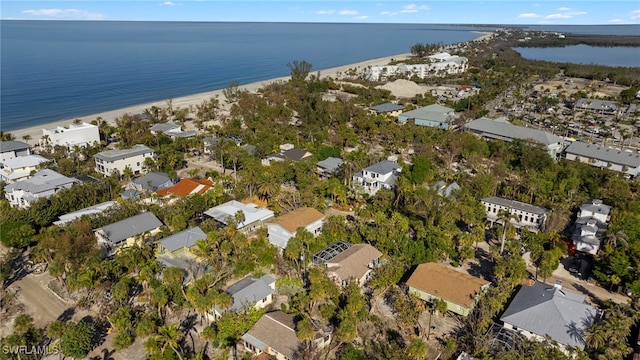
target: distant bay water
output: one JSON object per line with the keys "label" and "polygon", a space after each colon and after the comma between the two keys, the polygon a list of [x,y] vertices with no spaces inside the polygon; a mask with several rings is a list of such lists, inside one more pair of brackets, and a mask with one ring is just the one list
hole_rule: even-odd
{"label": "distant bay water", "polygon": [[[252,23],[60,21],[25,21],[3,20],[0,24],[0,129],[8,131],[130,106],[224,88],[233,80],[245,84],[289,75],[288,63],[294,60],[305,60],[312,64],[314,71],[386,56],[409,52],[411,46],[418,42],[451,44],[470,40],[480,36],[476,31],[491,30],[500,26],[472,26],[417,24]],[[581,27],[578,32],[622,35],[638,29],[623,27]],[[545,27],[545,31],[566,31]]]}
{"label": "distant bay water", "polygon": [[287,64],[294,60],[305,60],[312,64],[314,71],[386,56],[409,52],[411,46],[418,42],[451,44],[478,38],[481,28],[440,25],[276,23],[125,22],[44,21],[1,21],[1,90],[0,127],[5,131],[156,101],[224,88],[233,80],[245,84],[289,75]]}
{"label": "distant bay water", "polygon": [[579,45],[572,45],[559,48],[555,47],[541,48],[514,48],[523,58],[530,59],[564,63],[589,64],[602,65],[616,67],[640,67],[640,47],[598,47],[581,44]]}

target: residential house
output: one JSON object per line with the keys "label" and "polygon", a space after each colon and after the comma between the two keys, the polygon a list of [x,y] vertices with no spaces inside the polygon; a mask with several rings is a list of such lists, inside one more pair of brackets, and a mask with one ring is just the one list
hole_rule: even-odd
{"label": "residential house", "polygon": [[541,144],[550,156],[555,159],[561,153],[564,146],[564,142],[563,138],[544,131],[515,125],[508,123],[505,118],[491,119],[485,117],[481,117],[464,125],[464,129],[473,133],[483,138],[502,141],[511,142],[517,139],[537,144]]}
{"label": "residential house", "polygon": [[[244,349],[256,354],[266,354],[268,358],[274,358],[278,360],[291,360],[295,359],[298,351],[302,344],[296,333],[296,328],[293,316],[278,310],[264,314],[255,324],[250,330],[241,337]],[[315,348],[322,349],[330,343],[331,338],[330,333],[319,333],[313,340]]]}
{"label": "residential house", "polygon": [[112,208],[114,208],[118,203],[114,201],[108,201],[101,203],[88,207],[69,213],[59,216],[58,220],[54,222],[55,225],[60,226],[64,226],[75,220],[85,216],[89,217],[101,214]]}
{"label": "residential house", "polygon": [[[238,230],[249,231],[264,227],[264,223],[274,217],[274,212],[265,208],[262,208],[253,203],[245,204],[232,199],[231,201],[225,203],[211,208],[203,213],[223,225],[227,225],[234,221]],[[242,212],[242,216],[238,214]]]}
{"label": "residential house", "polygon": [[333,279],[339,285],[344,287],[348,285],[349,281],[356,281],[360,287],[364,286],[369,279],[375,267],[378,266],[382,253],[372,246],[368,244],[357,244],[353,245],[342,242],[337,242],[324,249],[320,252],[314,255],[313,259],[315,264],[325,264],[328,276]]}
{"label": "residential house", "polygon": [[540,341],[544,340],[547,336],[562,346],[570,346],[584,350],[585,344],[585,335],[599,314],[596,308],[584,302],[584,296],[562,288],[561,284],[549,285],[534,281],[532,285],[526,284],[522,286],[503,314],[500,319],[504,323],[504,327],[518,332],[528,338]]}
{"label": "residential house", "polygon": [[492,224],[496,222],[502,224],[499,213],[503,210],[507,211],[514,217],[510,219],[510,223],[517,228],[527,227],[530,231],[536,232],[543,228],[549,211],[548,209],[522,202],[498,197],[489,197],[481,200],[486,209],[487,214],[487,218]]}
{"label": "residential house", "polygon": [[353,183],[357,188],[361,187],[363,191],[371,196],[375,195],[380,189],[386,189],[390,190],[395,187],[395,183],[401,172],[401,166],[395,162],[386,160],[372,165],[353,175]]}
{"label": "residential house", "polygon": [[31,173],[36,171],[44,164],[51,162],[52,161],[39,155],[25,155],[0,161],[0,181],[3,181],[7,183],[11,183],[27,179],[31,176]]}
{"label": "residential house", "polygon": [[304,228],[315,236],[319,235],[322,230],[323,222],[325,215],[313,208],[303,207],[292,211],[277,218],[272,222],[267,224],[269,242],[281,249],[285,249],[290,239],[295,236],[298,228]]}
{"label": "residential house", "polygon": [[194,130],[188,131],[184,131],[180,125],[172,123],[161,123],[159,124],[155,124],[150,128],[150,132],[155,135],[159,134],[163,134],[173,139],[180,138],[185,138],[197,136],[198,132]]}
{"label": "residential house", "polygon": [[329,157],[324,160],[317,162],[317,172],[319,176],[324,178],[328,178],[335,174],[342,164],[343,160],[339,158]]}
{"label": "residential house", "polygon": [[24,142],[20,141],[0,141],[0,161],[3,161],[20,156],[31,155],[30,145]]}
{"label": "residential house", "polygon": [[162,223],[152,212],[145,212],[111,224],[95,229],[94,232],[100,246],[110,252],[115,251],[119,248],[131,246],[137,242],[139,237],[142,238],[159,233]]}
{"label": "residential house", "polygon": [[179,182],[172,186],[162,188],[156,191],[156,193],[162,196],[168,196],[185,197],[192,194],[196,194],[196,193],[201,195],[212,189],[214,183],[209,179],[202,179],[183,178]]}
{"label": "residential house", "polygon": [[404,108],[405,107],[401,105],[388,102],[389,103],[386,103],[371,107],[371,111],[375,114],[380,115],[382,114],[387,115],[394,117],[396,117],[401,114],[401,113]]}
{"label": "residential house", "polygon": [[207,236],[202,229],[196,226],[179,232],[161,239],[157,243],[157,250],[159,255],[167,255],[172,256],[186,255],[191,256],[190,250],[198,240],[206,240]]}
{"label": "residential house", "polygon": [[602,200],[598,199],[582,204],[578,212],[572,235],[572,241],[575,246],[575,250],[581,252],[593,255],[596,255],[606,234],[611,208],[610,206],[603,204]]}
{"label": "residential house", "polygon": [[42,131],[43,136],[40,140],[40,146],[63,146],[70,150],[75,146],[85,147],[100,143],[100,139],[99,128],[95,125],[82,122],[80,123],[72,123],[66,127],[58,126],[54,128],[44,129]]}
{"label": "residential house", "polygon": [[447,183],[441,180],[435,183],[432,188],[441,196],[447,198],[451,197],[453,195],[457,192],[461,190],[460,186],[455,182],[452,183],[447,185]]}
{"label": "residential house", "polygon": [[442,300],[446,302],[448,311],[464,316],[469,315],[473,309],[481,293],[490,286],[490,282],[435,263],[424,263],[417,266],[407,281],[409,289],[409,293],[414,295],[421,299],[432,303],[437,300]]}
{"label": "residential house", "polygon": [[106,176],[110,176],[116,169],[122,177],[126,168],[129,168],[134,176],[141,174],[145,174],[148,170],[145,161],[148,158],[155,159],[155,152],[147,146],[138,144],[129,149],[117,149],[104,151],[99,153],[94,156],[96,164],[95,171]]}
{"label": "residential house", "polygon": [[247,277],[235,283],[225,291],[232,297],[233,301],[232,305],[228,308],[222,309],[216,305],[212,310],[214,314],[214,320],[227,311],[241,312],[251,307],[258,309],[264,308],[273,302],[273,296],[275,292],[275,279],[269,275],[265,275],[259,278]]}
{"label": "residential house", "polygon": [[43,198],[47,198],[56,194],[61,190],[70,188],[80,181],[72,177],[67,177],[49,169],[43,169],[34,174],[31,178],[7,185],[4,189],[5,196],[9,201],[11,207],[27,208],[39,199]]}
{"label": "residential house", "polygon": [[311,158],[313,154],[303,149],[296,148],[291,144],[284,144],[279,146],[280,152],[269,155],[261,161],[262,165],[267,166],[273,161],[283,162],[284,161],[291,161],[295,162]]}
{"label": "residential house", "polygon": [[242,139],[236,136],[230,136],[218,137],[207,137],[203,138],[203,142],[204,146],[203,151],[204,154],[212,154],[212,147],[217,144],[221,141],[225,141],[233,143],[237,146],[240,146],[242,142]]}
{"label": "residential house", "polygon": [[398,116],[398,121],[401,123],[405,123],[413,119],[416,125],[435,127],[443,129],[447,129],[453,126],[452,124],[455,119],[454,110],[444,106],[436,104],[434,104],[406,112],[404,112]]}
{"label": "residential house", "polygon": [[165,173],[159,172],[150,172],[141,177],[133,179],[131,183],[132,187],[139,191],[145,191],[154,192],[158,190],[166,188],[174,185],[173,181]]}
{"label": "residential house", "polygon": [[602,146],[595,144],[586,143],[579,141],[575,141],[568,146],[565,150],[565,159],[573,161],[577,161],[589,164],[592,166],[619,172],[631,177],[635,177],[640,175],[640,153],[629,149],[623,150]]}

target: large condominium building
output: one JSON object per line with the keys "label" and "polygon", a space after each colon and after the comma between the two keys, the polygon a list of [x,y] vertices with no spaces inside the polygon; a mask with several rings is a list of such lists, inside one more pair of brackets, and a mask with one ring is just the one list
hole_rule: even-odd
{"label": "large condominium building", "polygon": [[579,161],[600,168],[620,172],[632,177],[637,177],[640,173],[640,153],[636,151],[611,148],[598,145],[575,141],[565,149],[565,156],[567,160]]}
{"label": "large condominium building", "polygon": [[105,151],[95,155],[96,171],[106,176],[110,176],[116,169],[121,176],[126,168],[130,168],[134,175],[145,174],[148,170],[144,163],[147,158],[155,158],[155,152],[150,148],[144,145],[135,145],[129,149],[118,149]]}
{"label": "large condominium building", "polygon": [[60,126],[49,129],[43,129],[43,135],[40,141],[40,146],[63,146],[70,149],[77,145],[82,147],[89,146],[100,142],[99,130],[97,126],[83,122],[78,124],[74,123],[64,127]]}

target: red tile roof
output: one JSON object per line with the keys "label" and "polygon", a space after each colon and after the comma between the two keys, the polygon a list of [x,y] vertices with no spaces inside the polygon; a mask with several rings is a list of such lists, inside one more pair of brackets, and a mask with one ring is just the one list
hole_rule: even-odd
{"label": "red tile roof", "polygon": [[155,192],[158,194],[163,196],[174,195],[180,197],[184,197],[188,195],[193,193],[197,193],[202,194],[209,190],[213,185],[213,181],[206,179],[196,179],[184,178],[177,183],[173,186],[161,189]]}

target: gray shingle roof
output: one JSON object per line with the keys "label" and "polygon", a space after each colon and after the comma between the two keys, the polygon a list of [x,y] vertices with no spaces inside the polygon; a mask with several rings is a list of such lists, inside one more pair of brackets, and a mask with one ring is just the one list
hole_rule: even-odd
{"label": "gray shingle roof", "polygon": [[379,174],[387,174],[392,172],[401,168],[399,164],[395,162],[389,161],[382,161],[380,162],[372,165],[364,169],[366,171]]}
{"label": "gray shingle roof", "polygon": [[67,187],[75,183],[80,182],[75,178],[67,177],[49,169],[43,169],[36,173],[29,179],[10,184],[5,187],[5,192],[10,192],[16,190],[20,190],[34,194],[38,194],[60,188]]}
{"label": "gray shingle roof", "polygon": [[180,125],[175,124],[171,123],[161,123],[159,124],[154,124],[150,129],[150,131],[159,132],[163,132],[170,130],[180,128]]}
{"label": "gray shingle roof", "polygon": [[193,227],[164,238],[159,241],[159,242],[167,251],[172,252],[178,249],[183,248],[189,248],[193,246],[197,241],[202,239],[206,239],[207,237],[203,230],[198,227]]}
{"label": "gray shingle roof", "polygon": [[541,207],[518,201],[506,199],[498,197],[489,197],[481,200],[481,201],[506,207],[517,210],[525,211],[530,213],[542,215],[548,212],[548,209]]}
{"label": "gray shingle roof", "polygon": [[138,144],[129,149],[118,149],[110,150],[98,153],[94,157],[105,161],[113,161],[117,160],[131,157],[148,153],[153,153],[153,150],[147,146]]}
{"label": "gray shingle roof", "polygon": [[502,121],[498,121],[482,117],[466,124],[464,128],[486,137],[509,141],[513,139],[532,140],[545,145],[548,145],[560,143],[564,140],[560,137],[544,131],[515,125]]}
{"label": "gray shingle roof", "polygon": [[585,203],[580,207],[581,211],[587,211],[596,214],[607,215],[611,212],[611,207],[608,205],[602,203],[602,200],[598,199],[594,199],[594,200]]}
{"label": "gray shingle roof", "polygon": [[548,335],[559,343],[583,349],[585,345],[584,341],[585,333],[592,324],[597,314],[597,308],[584,303],[584,296],[572,292],[539,282],[535,282],[531,287],[524,284],[499,320],[541,336]]}
{"label": "gray shingle roof", "polygon": [[129,238],[157,228],[163,225],[161,221],[151,212],[147,212],[107,225],[95,230],[102,230],[110,242],[114,244]]}
{"label": "gray shingle roof", "polygon": [[294,148],[283,152],[282,153],[286,158],[294,161],[298,161],[302,160],[307,153],[307,151],[303,149],[298,148]]}
{"label": "gray shingle roof", "polygon": [[281,311],[275,311],[263,315],[249,331],[241,337],[243,340],[251,344],[263,352],[267,347],[271,348],[289,359],[294,359],[299,346],[301,343],[297,337],[295,330],[294,317]]}
{"label": "gray shingle roof", "polygon": [[226,292],[232,296],[233,300],[232,306],[222,311],[217,308],[218,312],[235,311],[241,311],[252,305],[256,302],[265,298],[269,295],[275,293],[272,287],[276,280],[267,274],[258,279],[249,277],[237,282],[229,288]]}
{"label": "gray shingle roof", "polygon": [[[167,174],[160,172],[151,172],[139,178],[132,180],[132,182],[142,189],[150,191],[154,191],[158,190],[161,186],[170,182],[171,181]],[[173,184],[171,183],[169,186]]]}
{"label": "gray shingle roof", "polygon": [[629,166],[635,168],[640,166],[640,153],[632,151],[623,151],[594,144],[590,144],[578,141],[576,141],[567,147],[565,151],[566,153],[600,160],[617,164]]}
{"label": "gray shingle roof", "polygon": [[8,152],[11,151],[22,150],[30,148],[30,145],[24,142],[20,141],[4,141],[0,142],[0,153]]}
{"label": "gray shingle roof", "polygon": [[378,105],[371,108],[373,110],[378,113],[381,113],[390,112],[402,110],[404,107],[400,105],[392,103],[383,103],[385,104]]}

